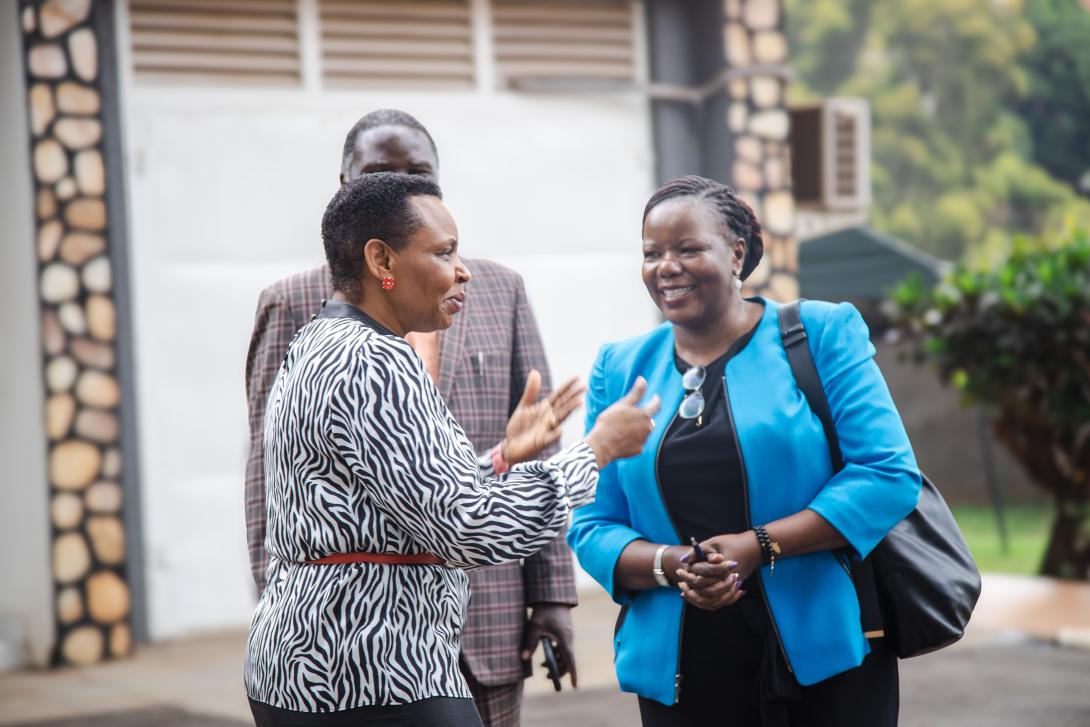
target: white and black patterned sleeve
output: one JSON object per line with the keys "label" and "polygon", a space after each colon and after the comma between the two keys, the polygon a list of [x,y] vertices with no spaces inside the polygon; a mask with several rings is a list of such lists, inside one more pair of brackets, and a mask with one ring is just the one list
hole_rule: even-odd
{"label": "white and black patterned sleeve", "polygon": [[406,342],[384,336],[374,336],[362,349],[356,366],[344,377],[332,411],[331,434],[343,457],[367,489],[368,499],[386,516],[402,527],[419,547],[444,559],[449,565],[465,568],[511,561],[531,555],[555,538],[567,521],[569,509],[593,501],[598,474],[594,452],[584,443],[576,444],[544,462],[523,462],[497,478],[479,461],[466,435],[451,416],[419,359]]}

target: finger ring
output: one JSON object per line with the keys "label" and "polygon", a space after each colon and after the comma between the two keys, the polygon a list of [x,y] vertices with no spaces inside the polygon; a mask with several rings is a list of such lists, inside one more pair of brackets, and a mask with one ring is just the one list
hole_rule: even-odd
{"label": "finger ring", "polygon": [[653,418],[650,418],[649,422],[650,424],[650,429],[652,432],[655,427],[655,422]]}

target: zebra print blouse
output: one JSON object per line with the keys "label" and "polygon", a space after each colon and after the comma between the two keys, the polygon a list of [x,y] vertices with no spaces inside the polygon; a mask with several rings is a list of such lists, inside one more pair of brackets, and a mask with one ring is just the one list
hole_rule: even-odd
{"label": "zebra print blouse", "polygon": [[[495,477],[489,458],[478,458],[410,345],[346,303],[328,302],[320,315],[297,333],[271,391],[265,421],[268,583],[253,617],[244,667],[245,690],[251,699],[285,709],[307,712],[330,712],[370,705],[404,704],[435,696],[472,697],[458,667],[459,639],[469,595],[466,569],[528,557],[553,539],[567,521],[568,509],[593,501],[598,475],[593,451],[582,441],[544,462],[527,462]],[[301,561],[347,552],[434,553],[446,561],[447,566],[362,564],[306,565]]]}

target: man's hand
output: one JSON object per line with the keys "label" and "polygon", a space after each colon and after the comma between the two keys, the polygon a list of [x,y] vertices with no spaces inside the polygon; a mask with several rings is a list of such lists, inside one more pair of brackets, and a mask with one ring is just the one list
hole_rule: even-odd
{"label": "man's hand", "polygon": [[577,674],[572,646],[573,636],[571,613],[571,606],[564,604],[538,604],[532,608],[531,616],[524,633],[520,655],[522,662],[530,661],[542,637],[547,637],[557,644],[557,658],[561,677],[569,672],[573,688],[577,688]]}

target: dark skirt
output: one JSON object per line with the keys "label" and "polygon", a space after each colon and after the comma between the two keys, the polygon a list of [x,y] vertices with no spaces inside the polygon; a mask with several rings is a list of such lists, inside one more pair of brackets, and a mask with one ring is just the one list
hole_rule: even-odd
{"label": "dark skirt", "polygon": [[435,697],[403,705],[367,706],[349,710],[325,713],[302,712],[283,709],[250,699],[249,702],[257,727],[355,727],[359,726],[408,727],[483,727],[472,698]]}
{"label": "dark skirt", "polygon": [[801,687],[787,671],[758,587],[747,583],[748,594],[739,603],[716,612],[703,611],[686,603],[681,648],[682,685],[679,702],[671,707],[640,697],[639,702],[643,727],[729,726],[734,727],[896,727],[899,713],[899,682],[897,658],[883,647],[881,639],[871,641],[871,651],[860,666],[808,687]]}

